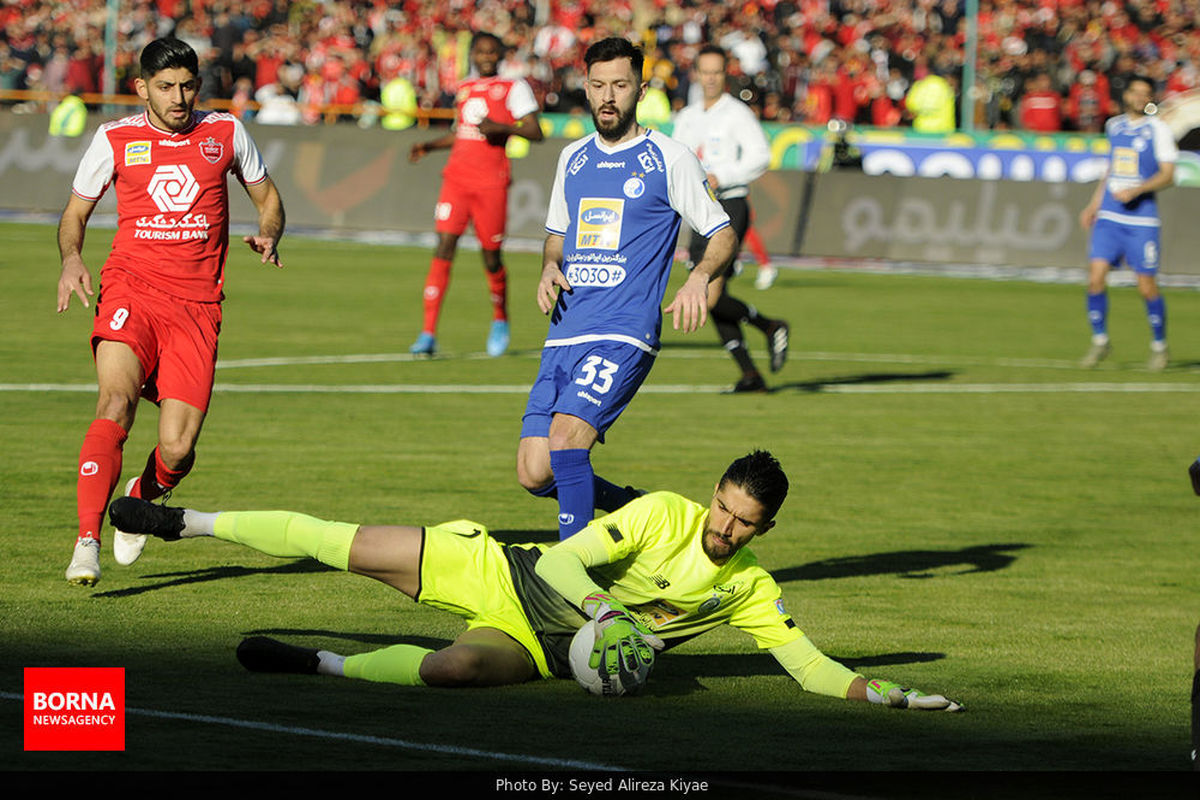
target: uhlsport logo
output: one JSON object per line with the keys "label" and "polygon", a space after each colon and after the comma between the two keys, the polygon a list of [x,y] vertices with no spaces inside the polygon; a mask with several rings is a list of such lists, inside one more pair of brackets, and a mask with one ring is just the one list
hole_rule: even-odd
{"label": "uhlsport logo", "polygon": [[159,209],[164,212],[174,212],[187,211],[198,196],[200,187],[187,165],[178,165],[165,165],[157,168],[148,185],[148,192]]}
{"label": "uhlsport logo", "polygon": [[123,668],[25,668],[24,673],[24,751],[123,751],[125,747],[125,677]]}

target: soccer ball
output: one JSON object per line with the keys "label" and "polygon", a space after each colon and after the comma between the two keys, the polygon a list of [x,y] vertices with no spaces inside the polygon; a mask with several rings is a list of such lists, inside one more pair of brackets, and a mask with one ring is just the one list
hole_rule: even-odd
{"label": "soccer ball", "polygon": [[622,672],[611,676],[589,666],[589,661],[596,638],[596,623],[590,620],[577,631],[571,642],[569,653],[569,661],[572,673],[578,684],[592,694],[611,697],[638,693],[645,684],[652,668],[652,663],[641,667],[635,672]]}

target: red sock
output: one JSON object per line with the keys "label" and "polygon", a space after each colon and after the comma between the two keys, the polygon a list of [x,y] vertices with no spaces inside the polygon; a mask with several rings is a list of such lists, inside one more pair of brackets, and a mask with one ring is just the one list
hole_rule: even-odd
{"label": "red sock", "polygon": [[148,500],[157,499],[178,485],[183,478],[190,472],[194,464],[194,451],[178,468],[173,470],[167,467],[161,459],[157,446],[149,456],[143,473],[133,491],[133,496]]}
{"label": "red sock", "polygon": [[128,434],[118,423],[105,419],[95,419],[85,435],[80,453],[77,487],[77,508],[79,523],[79,538],[94,538],[99,540],[103,516],[120,475],[122,463],[122,449]]}
{"label": "red sock", "polygon": [[506,307],[507,289],[507,277],[506,268],[502,265],[495,273],[484,270],[487,278],[493,310],[493,319],[503,321],[507,319]]}
{"label": "red sock", "polygon": [[450,272],[452,261],[434,257],[431,262],[424,290],[424,324],[423,331],[432,335],[436,334],[441,305],[450,279]]}
{"label": "red sock", "polygon": [[770,263],[770,259],[763,242],[761,238],[754,227],[750,227],[746,232],[743,238],[743,242],[748,249],[753,253],[757,261],[760,266],[768,266]]}

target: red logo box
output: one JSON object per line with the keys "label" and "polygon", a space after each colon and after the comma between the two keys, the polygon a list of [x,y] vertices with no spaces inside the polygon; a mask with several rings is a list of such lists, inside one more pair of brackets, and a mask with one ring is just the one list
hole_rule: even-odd
{"label": "red logo box", "polygon": [[123,751],[125,747],[125,668],[24,668],[24,751]]}

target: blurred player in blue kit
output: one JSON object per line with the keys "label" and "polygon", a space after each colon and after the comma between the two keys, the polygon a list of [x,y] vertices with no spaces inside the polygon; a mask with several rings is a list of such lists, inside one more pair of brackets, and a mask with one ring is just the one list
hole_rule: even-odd
{"label": "blurred player in blue kit", "polygon": [[[736,238],[727,215],[707,186],[701,162],[682,144],[636,123],[636,106],[643,94],[641,51],[624,39],[615,37],[596,42],[586,51],[586,93],[597,132],[566,147],[559,158],[547,219],[542,275],[537,288],[538,307],[551,318],[538,373],[525,411],[517,458],[518,481],[534,495],[559,499],[559,538],[567,538],[591,521],[595,508],[615,510],[636,495],[594,475],[589,452],[630,402],[650,370],[659,347],[663,310],[672,314],[675,329],[691,333],[706,322],[709,283],[734,255]],[[706,252],[668,306],[661,310],[682,220],[710,241]]]}
{"label": "blurred player in blue kit", "polygon": [[1152,106],[1154,85],[1147,77],[1132,78],[1123,96],[1126,113],[1110,119],[1104,127],[1111,151],[1108,171],[1079,217],[1084,229],[1090,229],[1087,311],[1092,330],[1092,345],[1080,363],[1085,368],[1094,368],[1112,352],[1107,329],[1108,306],[1107,279],[1109,271],[1125,262],[1135,273],[1152,333],[1151,352],[1147,367],[1158,372],[1166,368],[1169,360],[1166,336],[1166,309],[1156,279],[1161,254],[1160,229],[1156,192],[1173,185],[1178,149],[1168,125],[1146,113]]}

